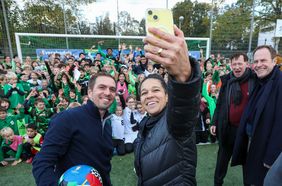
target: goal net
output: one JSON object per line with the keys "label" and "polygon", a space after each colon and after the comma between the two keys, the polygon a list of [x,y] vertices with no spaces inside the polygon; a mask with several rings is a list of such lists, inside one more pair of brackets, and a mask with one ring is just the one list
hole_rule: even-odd
{"label": "goal net", "polygon": [[[114,54],[118,54],[118,46],[124,44],[128,47],[127,48],[124,53],[129,52],[129,46],[132,46],[133,51],[136,47],[143,49],[143,40],[144,36],[126,36],[104,35],[80,35],[58,34],[50,34],[28,33],[15,33],[16,43],[18,56],[22,61],[27,56],[34,58],[47,58],[49,54],[54,53],[58,53],[62,55],[69,53],[77,58],[78,58],[79,53],[83,52],[89,55],[94,56],[98,51],[98,45],[102,50],[106,50],[108,48],[112,48]],[[201,58],[200,52],[201,48],[206,59],[210,51],[209,46],[210,38],[191,38],[187,37],[189,38],[185,38],[189,48],[189,54],[197,59]]]}

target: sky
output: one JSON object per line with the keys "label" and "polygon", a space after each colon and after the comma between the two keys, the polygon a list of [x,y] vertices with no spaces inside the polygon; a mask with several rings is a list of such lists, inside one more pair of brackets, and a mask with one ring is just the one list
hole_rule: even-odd
{"label": "sky", "polygon": [[[96,22],[96,17],[104,17],[108,11],[111,21],[112,21],[116,22],[117,18],[117,7],[118,7],[120,13],[122,11],[124,10],[128,12],[133,17],[139,21],[145,16],[145,10],[148,8],[166,8],[167,4],[169,9],[171,9],[177,2],[181,2],[185,0],[97,0],[97,2],[90,4],[86,6],[80,6],[79,8],[86,19],[87,22],[92,23]],[[230,4],[235,2],[238,0],[225,0],[225,4]],[[210,3],[213,1],[211,0],[198,0],[198,2],[203,2]],[[117,1],[118,2],[118,6],[117,5]]]}
{"label": "sky", "polygon": [[[112,22],[116,22],[117,20],[117,1],[118,3],[119,12],[123,11],[127,11],[130,15],[139,21],[143,18],[145,17],[145,10],[148,8],[166,8],[167,4],[169,9],[173,8],[176,3],[178,2],[182,2],[185,0],[97,0],[95,1],[97,2],[86,5],[82,5],[77,8],[80,10],[81,17],[87,22],[90,23],[95,23],[96,21],[96,17],[101,17],[101,18],[105,16],[108,11],[109,15]],[[223,4],[220,6],[223,6],[227,4],[231,4],[236,2],[238,0],[225,0]],[[22,9],[24,4],[22,0],[15,0]],[[201,2],[212,3],[212,0],[198,0],[196,1]],[[218,1],[220,0],[214,0],[214,2]],[[196,0],[191,0],[194,1]]]}

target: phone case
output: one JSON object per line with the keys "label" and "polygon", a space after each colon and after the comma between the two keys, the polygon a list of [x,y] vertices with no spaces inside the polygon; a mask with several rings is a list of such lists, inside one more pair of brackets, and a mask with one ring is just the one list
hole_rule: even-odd
{"label": "phone case", "polygon": [[148,32],[148,28],[151,27],[155,27],[160,29],[165,32],[172,34],[174,34],[173,23],[173,18],[171,10],[167,9],[155,9],[151,8],[146,10],[146,29],[147,35],[151,33]]}

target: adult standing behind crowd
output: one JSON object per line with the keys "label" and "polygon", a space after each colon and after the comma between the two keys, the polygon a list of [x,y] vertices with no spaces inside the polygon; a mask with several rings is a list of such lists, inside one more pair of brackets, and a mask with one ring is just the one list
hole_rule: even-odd
{"label": "adult standing behind crowd", "polygon": [[151,60],[161,64],[167,69],[170,75],[167,88],[163,78],[159,75],[155,74],[150,75],[144,79],[140,85],[141,102],[149,116],[144,118],[141,122],[140,130],[136,141],[135,156],[135,167],[138,178],[138,185],[196,185],[196,181],[195,177],[196,171],[196,154],[195,137],[193,134],[193,128],[198,119],[200,98],[200,79],[201,75],[199,65],[193,60],[188,58],[188,51],[183,32],[175,26],[174,31],[175,35],[167,34],[156,28],[149,28],[149,32],[157,37],[147,36],[143,41],[149,45],[145,45],[146,57]]}
{"label": "adult standing behind crowd", "polygon": [[112,157],[112,152],[113,148],[112,139],[111,125],[108,123],[109,115],[107,110],[114,100],[116,89],[116,84],[114,78],[110,75],[101,73],[91,77],[88,87],[88,95],[89,99],[86,105],[85,105],[64,111],[58,114],[50,121],[50,125],[48,131],[45,136],[44,142],[40,152],[38,153],[33,162],[33,172],[37,185],[57,185],[60,177],[66,170],[73,166],[84,164],[94,167],[100,174],[102,178],[104,186],[111,185],[109,172],[110,174],[111,166],[110,161]]}
{"label": "adult standing behind crowd", "polygon": [[252,91],[255,83],[254,78],[255,77],[252,71],[248,67],[248,58],[246,54],[242,53],[237,53],[231,56],[231,66],[232,72],[221,77],[222,85],[218,98],[216,108],[213,119],[213,124],[210,129],[212,135],[216,135],[218,139],[219,143],[219,147],[217,157],[217,161],[214,176],[214,185],[219,186],[223,185],[224,179],[226,175],[228,167],[232,154],[238,127],[240,123],[240,119],[249,99],[249,95]]}
{"label": "adult standing behind crowd", "polygon": [[253,93],[241,119],[240,127],[237,136],[232,159],[232,165],[243,165],[244,183],[246,185],[254,185],[258,186],[263,185],[264,178],[269,169],[282,151],[282,124],[281,120],[282,106],[282,73],[276,65],[274,59],[276,55],[276,51],[271,46],[263,45],[258,47],[253,51],[254,62],[253,67],[258,79]]}

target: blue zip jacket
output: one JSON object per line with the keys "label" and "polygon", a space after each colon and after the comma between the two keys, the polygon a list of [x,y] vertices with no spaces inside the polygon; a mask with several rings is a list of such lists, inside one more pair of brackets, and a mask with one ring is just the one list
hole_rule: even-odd
{"label": "blue zip jacket", "polygon": [[33,169],[32,171],[37,185],[41,186],[58,185],[58,181],[61,175],[69,168],[76,165],[88,165],[94,167],[100,174],[102,178],[104,186],[111,185],[110,176],[112,152],[113,148],[112,141],[112,132],[108,113],[106,113],[104,118],[101,118],[99,111],[92,101],[88,101],[86,105],[61,112],[52,118],[49,128],[47,132],[40,152],[36,156],[33,162]]}

